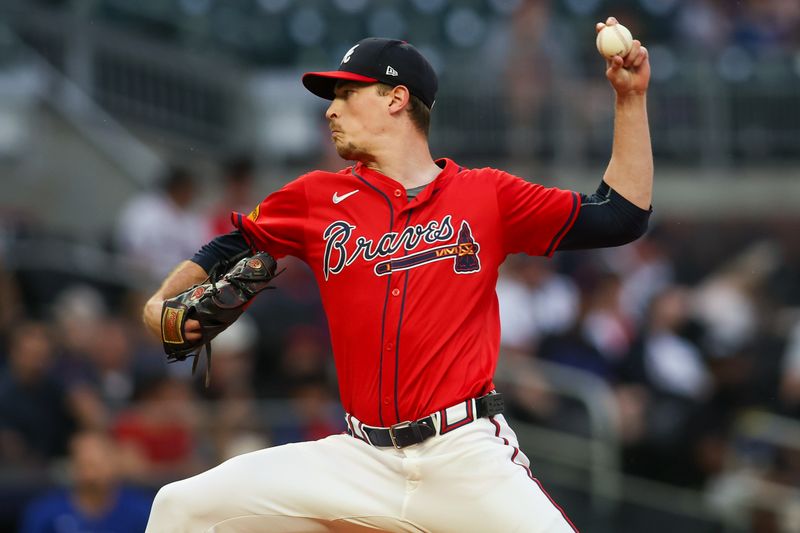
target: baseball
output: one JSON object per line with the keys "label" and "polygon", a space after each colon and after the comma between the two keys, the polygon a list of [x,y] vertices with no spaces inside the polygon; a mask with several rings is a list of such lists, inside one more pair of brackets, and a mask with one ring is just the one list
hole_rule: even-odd
{"label": "baseball", "polygon": [[631,32],[624,26],[620,24],[614,24],[603,28],[597,35],[596,42],[597,48],[601,55],[609,59],[617,55],[624,56],[630,51],[633,43],[633,38]]}

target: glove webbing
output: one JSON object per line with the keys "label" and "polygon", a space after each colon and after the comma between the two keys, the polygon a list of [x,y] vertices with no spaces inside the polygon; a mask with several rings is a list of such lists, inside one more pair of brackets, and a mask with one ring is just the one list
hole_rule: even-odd
{"label": "glove webbing", "polygon": [[[209,282],[212,284],[212,293],[217,292],[216,282],[219,281],[221,272],[226,272],[239,261],[245,257],[251,254],[250,250],[245,250],[230,258],[217,262],[211,269],[207,277],[201,284]],[[206,356],[206,367],[204,381],[204,385],[207,389],[210,385],[211,371],[211,340],[205,340],[204,345]],[[194,360],[192,366],[192,374],[195,374],[203,347],[194,354]]]}
{"label": "glove webbing", "polygon": [[[210,282],[212,286],[212,294],[217,291],[216,282],[221,277],[219,272],[226,272],[234,265],[244,258],[251,254],[250,250],[246,250],[234,256],[219,262],[212,267],[207,277],[201,284]],[[208,388],[210,384],[211,372],[211,340],[206,340],[204,345],[206,356],[206,368],[204,380],[205,387]],[[203,347],[194,354],[194,360],[192,366],[192,374],[195,374]],[[240,284],[239,280],[232,278],[227,281],[235,285],[244,292],[251,293],[251,291]],[[275,274],[274,278],[281,274],[285,269],[285,267]],[[265,289],[276,289],[270,286]]]}

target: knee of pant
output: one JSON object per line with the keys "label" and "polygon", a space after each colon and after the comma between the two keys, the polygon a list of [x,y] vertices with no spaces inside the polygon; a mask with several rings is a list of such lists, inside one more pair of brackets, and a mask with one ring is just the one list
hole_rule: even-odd
{"label": "knee of pant", "polygon": [[192,501],[189,497],[186,490],[182,487],[182,483],[179,481],[165,485],[157,492],[152,506],[151,515],[151,520],[170,521],[174,521],[182,523],[188,522],[192,516]]}

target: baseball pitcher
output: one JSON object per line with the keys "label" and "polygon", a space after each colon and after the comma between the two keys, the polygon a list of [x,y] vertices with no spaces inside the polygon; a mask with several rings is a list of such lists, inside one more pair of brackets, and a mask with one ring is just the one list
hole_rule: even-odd
{"label": "baseball pitcher", "polygon": [[[325,114],[338,155],[354,164],[337,172],[310,171],[267,197],[252,212],[232,214],[235,230],[208,243],[190,260],[179,265],[147,303],[143,319],[173,353],[183,357],[221,330],[213,309],[241,309],[275,274],[274,258],[292,255],[304,260],[315,273],[327,315],[348,432],[317,441],[279,446],[241,455],[195,477],[166,485],[157,494],[147,529],[149,533],[378,531],[452,533],[485,532],[564,532],[576,530],[563,510],[546,494],[503,414],[503,398],[492,383],[499,352],[500,327],[495,289],[499,267],[509,253],[550,256],[558,250],[618,246],[643,235],[650,215],[653,168],[645,98],[650,74],[647,50],[636,40],[628,53],[607,59],[607,77],[616,94],[613,151],[598,191],[588,195],[537,185],[495,168],[465,168],[449,158],[433,160],[428,145],[429,122],[437,91],[437,76],[430,64],[410,43],[370,37],[349,48],[336,71],[305,73],[301,82],[310,92],[331,101]],[[235,260],[243,261],[218,280],[204,283],[211,271]],[[611,17],[596,30],[617,22]]]}

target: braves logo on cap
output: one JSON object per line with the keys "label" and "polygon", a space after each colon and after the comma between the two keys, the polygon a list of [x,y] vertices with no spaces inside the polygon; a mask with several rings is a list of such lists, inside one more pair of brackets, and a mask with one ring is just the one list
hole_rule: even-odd
{"label": "braves logo on cap", "polygon": [[341,62],[342,64],[347,63],[349,62],[351,57],[354,52],[359,46],[359,44],[356,44],[347,51],[343,58]]}

